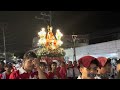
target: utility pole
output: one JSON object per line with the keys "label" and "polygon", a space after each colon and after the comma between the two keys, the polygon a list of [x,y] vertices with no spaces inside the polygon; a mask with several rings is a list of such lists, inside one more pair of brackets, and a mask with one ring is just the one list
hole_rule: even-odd
{"label": "utility pole", "polygon": [[[43,20],[46,24],[47,21],[49,21],[49,25],[52,26],[52,11],[49,11],[49,14],[47,14],[43,12],[42,12],[39,14],[43,17],[39,17],[35,16],[35,19]],[[50,18],[48,19],[44,18],[46,17]]]}
{"label": "utility pole", "polygon": [[50,12],[49,16],[50,20],[50,26],[52,26],[52,13],[53,12],[49,11]]}
{"label": "utility pole", "polygon": [[75,46],[76,48],[76,43],[77,35],[72,35],[73,43],[73,52],[74,50],[73,54],[74,52],[73,57],[73,61],[76,61],[76,51]]}
{"label": "utility pole", "polygon": [[4,44],[3,42],[4,46],[4,51],[5,61],[6,59],[6,40],[5,35],[6,23],[0,23],[1,28],[3,33],[3,40]]}

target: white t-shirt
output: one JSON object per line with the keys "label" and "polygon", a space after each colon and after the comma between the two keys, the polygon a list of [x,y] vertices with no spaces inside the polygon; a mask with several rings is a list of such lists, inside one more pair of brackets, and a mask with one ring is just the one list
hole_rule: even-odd
{"label": "white t-shirt", "polygon": [[67,77],[73,77],[73,68],[69,68],[68,70],[67,68]]}
{"label": "white t-shirt", "polygon": [[79,75],[77,79],[82,79],[80,75]]}
{"label": "white t-shirt", "polygon": [[79,69],[76,67],[72,68],[74,69],[75,77],[78,77],[80,74]]}
{"label": "white t-shirt", "polygon": [[21,67],[20,66],[20,64],[16,64],[16,66],[15,66],[18,71]]}

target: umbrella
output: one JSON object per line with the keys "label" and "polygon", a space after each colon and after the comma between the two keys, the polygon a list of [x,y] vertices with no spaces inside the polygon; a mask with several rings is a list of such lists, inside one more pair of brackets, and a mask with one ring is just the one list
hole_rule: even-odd
{"label": "umbrella", "polygon": [[101,66],[104,66],[107,61],[107,58],[105,57],[99,57],[96,59],[100,62]]}
{"label": "umbrella", "polygon": [[92,60],[95,60],[96,58],[92,56],[85,56],[81,58],[78,60],[79,63],[82,62],[82,65],[85,67],[89,67],[90,64]]}

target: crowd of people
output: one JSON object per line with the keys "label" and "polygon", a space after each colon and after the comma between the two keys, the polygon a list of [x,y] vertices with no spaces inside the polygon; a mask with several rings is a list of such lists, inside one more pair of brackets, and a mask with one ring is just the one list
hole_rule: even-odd
{"label": "crowd of people", "polygon": [[44,62],[40,62],[40,60],[39,60],[34,52],[29,51],[24,54],[23,61],[16,64],[11,63],[7,62],[5,63],[2,61],[0,61],[0,79],[119,79],[120,77],[120,60],[117,61],[117,65],[115,67],[116,72],[114,72],[113,74],[112,69],[111,59],[108,59],[104,66],[101,66],[99,61],[96,59],[94,59],[90,61],[89,60],[87,61],[86,59],[87,65],[85,65],[85,64],[82,60],[78,62],[76,61],[73,62],[71,61],[66,62],[64,61],[58,63],[54,61],[50,63],[49,64]]}

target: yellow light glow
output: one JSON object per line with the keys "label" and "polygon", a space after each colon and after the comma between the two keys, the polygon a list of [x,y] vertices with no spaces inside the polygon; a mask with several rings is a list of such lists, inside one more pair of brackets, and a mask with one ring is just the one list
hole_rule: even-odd
{"label": "yellow light glow", "polygon": [[52,30],[52,27],[50,27],[50,30]]}
{"label": "yellow light glow", "polygon": [[43,31],[45,31],[45,28],[40,29]]}
{"label": "yellow light glow", "polygon": [[52,49],[55,49],[55,46],[52,46]]}
{"label": "yellow light glow", "polygon": [[38,32],[39,37],[40,36],[40,32]]}
{"label": "yellow light glow", "polygon": [[58,46],[60,46],[64,43],[60,40],[58,40],[57,43]]}
{"label": "yellow light glow", "polygon": [[61,40],[61,38],[63,35],[58,28],[56,31],[56,36],[57,40]]}
{"label": "yellow light glow", "polygon": [[38,34],[40,38],[38,42],[40,46],[41,44],[43,47],[43,45],[48,48],[55,49],[62,45],[63,43],[61,40],[61,38],[63,35],[58,28],[56,31],[56,39],[54,36],[52,32],[52,27],[47,26],[49,27],[47,27],[48,31],[46,35],[45,28],[41,28],[41,30],[42,31],[38,32]]}
{"label": "yellow light glow", "polygon": [[60,32],[60,30],[58,29],[55,31]]}

